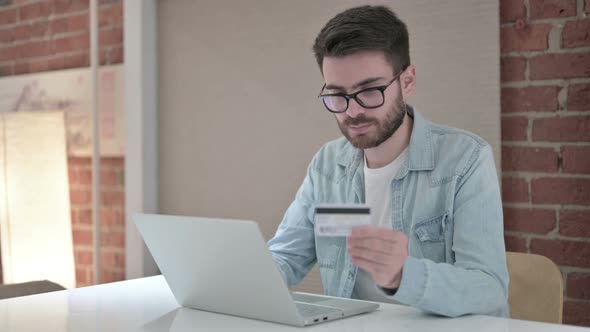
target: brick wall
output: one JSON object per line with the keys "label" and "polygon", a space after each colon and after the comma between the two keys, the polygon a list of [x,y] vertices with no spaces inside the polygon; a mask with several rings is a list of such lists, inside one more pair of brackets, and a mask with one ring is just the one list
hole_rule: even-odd
{"label": "brick wall", "polygon": [[[15,75],[89,66],[89,0],[2,0],[0,4],[0,77]],[[125,246],[124,241],[124,158],[104,158],[101,162],[101,204],[102,250],[101,254],[103,267],[101,273],[103,283],[124,279]],[[77,285],[83,286],[92,284],[94,276],[93,265],[93,241],[91,199],[91,159],[70,157],[68,163],[71,200],[71,210]],[[99,0],[99,43],[100,65],[123,63],[123,5],[121,0]]]}
{"label": "brick wall", "polygon": [[564,323],[590,326],[590,0],[501,0],[500,5],[501,18],[502,142],[502,177],[506,246],[508,250],[546,255],[559,265],[565,282]]}
{"label": "brick wall", "polygon": [[[124,198],[124,162],[122,158],[101,158],[101,183],[100,187],[101,195],[100,213],[101,223],[101,259],[102,267],[101,282],[109,282],[123,280],[125,276],[125,221]],[[76,271],[76,278],[78,287],[93,284],[94,277],[93,260],[92,192],[92,181],[91,174],[92,170],[90,158],[68,158],[72,225]]]}

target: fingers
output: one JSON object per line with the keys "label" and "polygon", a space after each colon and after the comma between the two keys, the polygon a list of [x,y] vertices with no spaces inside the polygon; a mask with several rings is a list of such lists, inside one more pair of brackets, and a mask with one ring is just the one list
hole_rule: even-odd
{"label": "fingers", "polygon": [[352,257],[353,260],[357,258],[363,259],[380,265],[386,265],[391,258],[390,254],[383,252],[376,251],[365,248],[350,248],[350,246],[347,250],[348,254]]}
{"label": "fingers", "polygon": [[396,243],[389,241],[380,239],[372,238],[349,238],[347,241],[348,249],[357,250],[369,250],[381,253],[388,254],[392,252]]}
{"label": "fingers", "polygon": [[353,264],[366,271],[370,274],[374,282],[379,286],[387,288],[395,288],[399,286],[399,283],[395,283],[397,273],[392,273],[390,268],[386,266],[379,264],[373,262],[362,258],[353,258]]}

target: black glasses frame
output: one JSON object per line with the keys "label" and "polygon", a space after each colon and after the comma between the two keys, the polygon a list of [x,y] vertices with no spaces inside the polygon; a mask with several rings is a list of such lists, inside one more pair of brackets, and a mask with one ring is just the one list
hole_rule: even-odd
{"label": "black glasses frame", "polygon": [[[384,104],[385,100],[384,92],[393,82],[399,78],[399,76],[406,70],[403,70],[396,75],[395,75],[391,81],[385,85],[374,87],[369,88],[358,91],[352,94],[337,93],[333,94],[322,94],[322,93],[326,86],[326,84],[324,84],[318,96],[319,99],[321,99],[323,104],[326,109],[332,113],[343,113],[347,111],[349,107],[350,100],[353,99],[361,106],[366,109],[373,109],[381,107]],[[357,96],[360,94],[369,91],[377,91],[381,92],[382,97],[382,101],[380,105],[374,106],[366,106]],[[336,97],[344,97],[346,100],[346,108],[342,111],[335,111],[331,109],[326,105],[325,98],[328,97]]]}

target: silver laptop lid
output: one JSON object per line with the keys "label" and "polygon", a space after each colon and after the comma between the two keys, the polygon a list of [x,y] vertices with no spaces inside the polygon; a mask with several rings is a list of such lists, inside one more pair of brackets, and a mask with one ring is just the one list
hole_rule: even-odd
{"label": "silver laptop lid", "polygon": [[300,326],[304,324],[274,263],[256,223],[249,221],[222,219],[141,214],[135,214],[133,218],[146,244],[179,304],[197,309]]}

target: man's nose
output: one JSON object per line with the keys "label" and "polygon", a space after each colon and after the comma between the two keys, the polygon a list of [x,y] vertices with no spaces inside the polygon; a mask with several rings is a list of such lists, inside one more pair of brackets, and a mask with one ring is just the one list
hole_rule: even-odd
{"label": "man's nose", "polygon": [[348,108],[346,112],[347,115],[352,118],[356,118],[356,117],[365,113],[366,109],[359,104],[355,99],[350,99]]}

